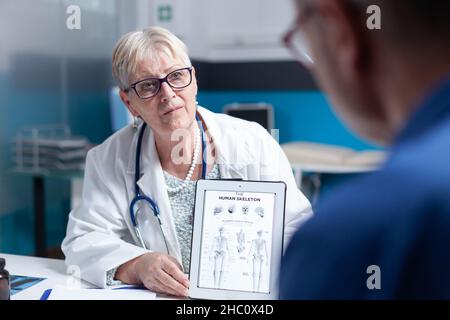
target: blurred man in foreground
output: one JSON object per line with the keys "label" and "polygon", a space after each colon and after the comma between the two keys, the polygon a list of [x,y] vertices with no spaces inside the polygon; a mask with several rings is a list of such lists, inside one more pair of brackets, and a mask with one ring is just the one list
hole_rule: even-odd
{"label": "blurred man in foreground", "polygon": [[[352,129],[362,136],[389,147],[388,161],[379,171],[351,181],[322,200],[315,210],[316,216],[299,229],[287,250],[281,269],[281,299],[367,299],[450,298],[450,1],[402,0],[296,0],[297,18],[294,28],[284,38],[298,59],[309,68],[328,97],[335,110]],[[372,4],[381,10],[381,29],[370,30],[366,21],[371,17],[366,11]]]}

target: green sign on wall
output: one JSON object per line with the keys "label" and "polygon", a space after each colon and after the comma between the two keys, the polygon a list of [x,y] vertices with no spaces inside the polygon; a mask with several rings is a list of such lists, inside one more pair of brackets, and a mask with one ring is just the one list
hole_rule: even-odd
{"label": "green sign on wall", "polygon": [[159,22],[168,22],[172,21],[173,15],[173,9],[171,5],[159,5],[158,8],[158,18]]}

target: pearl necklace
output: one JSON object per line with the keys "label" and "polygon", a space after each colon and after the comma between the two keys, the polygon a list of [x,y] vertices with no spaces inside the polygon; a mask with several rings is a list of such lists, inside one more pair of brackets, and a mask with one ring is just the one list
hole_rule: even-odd
{"label": "pearl necklace", "polygon": [[191,179],[200,153],[201,147],[201,138],[200,131],[198,127],[199,126],[195,126],[195,145],[191,165],[183,182],[178,186],[173,188],[168,186],[167,187],[167,191],[170,193],[177,193],[187,186],[188,183]]}

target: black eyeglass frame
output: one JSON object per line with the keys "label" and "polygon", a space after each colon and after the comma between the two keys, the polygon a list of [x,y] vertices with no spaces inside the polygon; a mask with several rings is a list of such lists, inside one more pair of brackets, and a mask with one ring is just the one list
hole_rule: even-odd
{"label": "black eyeglass frame", "polygon": [[[168,84],[172,89],[176,90],[180,90],[185,88],[189,86],[192,82],[192,71],[193,67],[192,66],[188,67],[177,69],[168,73],[165,77],[161,78],[150,77],[148,78],[142,79],[130,85],[128,89],[125,90],[125,92],[129,92],[132,88],[136,94],[140,99],[145,100],[152,98],[158,94],[164,82]],[[136,89],[136,87],[138,84],[149,80],[158,80],[159,82],[159,86],[155,93],[151,96],[147,97],[141,97]],[[188,70],[189,72],[190,79],[189,83],[183,86],[179,87],[173,86],[168,80],[168,79],[172,74],[184,70]]]}

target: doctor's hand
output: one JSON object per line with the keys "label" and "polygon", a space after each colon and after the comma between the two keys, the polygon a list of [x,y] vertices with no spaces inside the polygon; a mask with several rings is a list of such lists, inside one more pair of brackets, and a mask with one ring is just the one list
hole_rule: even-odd
{"label": "doctor's hand", "polygon": [[175,258],[163,253],[151,252],[140,256],[124,264],[117,271],[116,278],[126,283],[135,284],[141,284],[150,290],[154,292],[186,297],[188,295],[189,281],[187,277],[182,271],[181,267]]}

